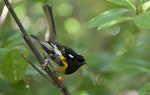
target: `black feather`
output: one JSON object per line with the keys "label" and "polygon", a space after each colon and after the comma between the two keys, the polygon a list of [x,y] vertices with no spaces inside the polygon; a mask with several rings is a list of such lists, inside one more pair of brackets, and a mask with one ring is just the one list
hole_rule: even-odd
{"label": "black feather", "polygon": [[32,38],[39,42],[40,41],[42,40],[37,37],[33,35],[30,35]]}

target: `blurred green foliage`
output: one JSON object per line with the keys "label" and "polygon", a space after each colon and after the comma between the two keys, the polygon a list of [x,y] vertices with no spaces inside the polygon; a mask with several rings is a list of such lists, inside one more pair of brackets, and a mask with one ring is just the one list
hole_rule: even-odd
{"label": "blurred green foliage", "polygon": [[[136,92],[140,95],[149,95],[150,91],[150,87],[149,83],[150,79],[150,55],[149,51],[150,47],[150,31],[149,33],[150,25],[150,1],[148,0],[81,0],[22,0],[13,0],[12,4],[17,14],[24,26],[28,34],[36,35],[43,39],[44,39],[44,35],[47,29],[46,29],[44,13],[42,9],[42,4],[46,3],[50,4],[53,8],[55,22],[56,26],[57,34],[57,40],[61,43],[74,49],[79,53],[84,55],[87,61],[88,65],[81,67],[78,71],[71,75],[64,75],[65,83],[72,95],[129,95],[129,93],[135,93],[132,95],[137,95]],[[32,62],[36,64],[37,62],[35,58],[28,48],[23,40],[19,31],[18,27],[9,13],[6,19],[2,26],[0,26],[0,95],[62,95],[62,93],[41,76],[21,57],[20,53],[25,53]],[[2,12],[4,4],[3,0],[0,0],[0,13]],[[97,30],[94,28],[96,26]]]}

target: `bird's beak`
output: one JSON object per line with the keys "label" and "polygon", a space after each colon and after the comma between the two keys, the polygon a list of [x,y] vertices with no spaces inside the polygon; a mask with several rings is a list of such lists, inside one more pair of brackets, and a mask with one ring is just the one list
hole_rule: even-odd
{"label": "bird's beak", "polygon": [[87,64],[85,60],[83,63],[83,64]]}

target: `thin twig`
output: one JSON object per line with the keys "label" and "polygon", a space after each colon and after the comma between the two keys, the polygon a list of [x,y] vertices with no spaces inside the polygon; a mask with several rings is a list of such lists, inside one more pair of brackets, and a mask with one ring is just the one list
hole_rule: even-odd
{"label": "thin twig", "polygon": [[43,77],[54,85],[56,84],[51,80],[49,80],[51,79],[42,72],[33,64],[32,63],[30,60],[28,60],[26,56],[22,53],[21,52],[21,56],[34,68],[37,72],[38,70],[38,74],[39,72]]}
{"label": "thin twig", "polygon": [[[36,57],[39,62],[39,64],[43,64],[44,62],[44,61],[40,54],[36,48],[28,35],[25,30],[23,26],[17,16],[13,9],[8,0],[4,0],[5,3],[11,14],[18,25],[22,33],[22,35],[27,44],[30,48]],[[62,82],[58,80],[57,76],[50,70],[51,69],[46,66],[44,69],[45,72],[49,75],[56,85],[56,87],[58,87],[64,94],[65,95],[70,95],[70,94],[66,87]]]}

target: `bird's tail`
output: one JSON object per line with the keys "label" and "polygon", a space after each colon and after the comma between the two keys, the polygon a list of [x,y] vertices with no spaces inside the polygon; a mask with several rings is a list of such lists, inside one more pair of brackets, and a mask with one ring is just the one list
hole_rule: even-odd
{"label": "bird's tail", "polygon": [[46,19],[48,30],[45,35],[45,40],[47,41],[51,41],[55,42],[56,40],[56,31],[53,17],[52,7],[47,4],[46,4],[42,6],[44,7],[43,8],[46,18]]}

